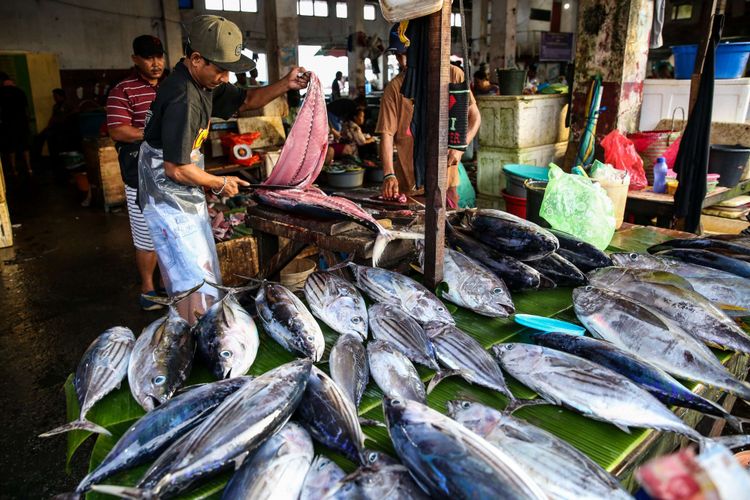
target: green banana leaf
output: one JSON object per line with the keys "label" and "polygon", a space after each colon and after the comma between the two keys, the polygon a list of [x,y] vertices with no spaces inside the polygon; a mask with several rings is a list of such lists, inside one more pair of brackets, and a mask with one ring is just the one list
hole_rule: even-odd
{"label": "green banana leaf", "polygon": [[[544,406],[524,407],[515,414],[561,437],[588,455],[606,469],[613,470],[655,431],[634,429],[627,433],[609,424],[592,420],[556,406]],[[94,469],[103,459],[119,438],[144,412],[131,396],[125,380],[122,387],[104,398],[89,414],[91,420],[110,429],[112,436],[98,436],[90,460],[90,470]],[[505,341],[527,341],[528,330],[508,319],[495,319],[487,318],[451,304],[446,304],[456,320],[457,326],[475,338],[486,348]],[[578,323],[572,308],[571,288],[559,288],[545,291],[517,293],[513,296],[517,312],[558,318],[566,321]],[[506,405],[505,398],[497,392],[472,385],[457,377],[450,377],[439,384],[428,396],[428,406],[445,413],[448,400],[462,398],[481,402],[499,409]],[[256,360],[249,374],[258,375],[295,358],[261,331],[261,343]],[[651,245],[670,238],[665,235],[648,231],[633,231],[630,236],[613,241],[612,251],[642,251]],[[382,422],[382,393],[372,381],[364,393],[359,410],[361,416]],[[188,499],[220,498],[220,493],[231,475],[227,472],[208,481],[180,497]],[[392,446],[385,427],[367,426],[363,428],[366,437],[365,446],[393,454]],[[106,484],[134,485],[147,469],[145,465],[110,478]],[[78,406],[70,375],[65,387],[69,421],[78,417]],[[90,433],[78,431],[68,435],[68,461]],[[207,369],[197,360],[188,384],[210,381],[211,377]],[[327,454],[347,471],[353,470],[355,465],[342,456],[316,445],[316,452]],[[507,382],[513,393],[520,398],[533,398],[534,393],[510,377]],[[321,323],[326,340],[325,361],[338,335]],[[420,377],[427,383],[435,373],[419,366]],[[87,499],[109,498],[105,495],[89,493]],[[318,367],[328,372],[327,362],[321,362]],[[730,353],[719,353],[722,360],[729,359]]]}

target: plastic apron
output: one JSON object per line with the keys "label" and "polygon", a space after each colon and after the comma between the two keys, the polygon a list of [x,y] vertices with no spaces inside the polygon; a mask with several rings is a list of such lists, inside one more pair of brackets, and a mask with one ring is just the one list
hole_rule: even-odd
{"label": "plastic apron", "polygon": [[[176,183],[167,176],[164,168],[163,151],[152,147],[145,140],[141,145],[139,159],[139,202],[153,241],[165,285],[170,296],[192,288],[203,281],[221,284],[221,279],[217,254],[209,219],[205,195],[201,187]],[[203,156],[198,149],[191,151],[191,162],[204,169]],[[218,290],[205,284],[198,292],[218,299]]]}

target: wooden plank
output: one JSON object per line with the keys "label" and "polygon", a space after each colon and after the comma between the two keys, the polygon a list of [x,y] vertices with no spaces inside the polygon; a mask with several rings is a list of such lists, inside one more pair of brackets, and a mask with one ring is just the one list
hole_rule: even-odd
{"label": "wooden plank", "polygon": [[425,259],[424,274],[426,287],[434,289],[443,277],[445,214],[448,123],[448,100],[450,33],[450,17],[451,1],[445,0],[441,11],[429,16],[429,59],[437,63],[428,65],[427,78],[427,98],[424,104],[427,108],[427,123],[435,125],[428,130],[425,159],[426,165],[425,193],[426,197],[425,210]]}
{"label": "wooden plank", "polygon": [[9,247],[13,245],[13,240],[12,227],[9,214],[8,203],[0,203],[0,248]]}
{"label": "wooden plank", "polygon": [[257,239],[253,236],[244,236],[227,241],[217,243],[216,247],[223,284],[227,286],[240,286],[245,284],[246,280],[239,276],[254,277],[259,273],[259,260]]}
{"label": "wooden plank", "polygon": [[326,221],[311,217],[307,217],[299,215],[294,215],[267,207],[255,206],[247,208],[247,213],[256,220],[259,218],[265,222],[269,222],[283,226],[296,227],[302,230],[308,229],[311,231],[324,234],[329,236],[343,233],[362,226],[350,221]]}
{"label": "wooden plank", "polygon": [[263,264],[263,266],[259,273],[259,277],[265,279],[274,279],[276,275],[294,259],[307,245],[306,243],[298,242],[292,240],[277,252],[269,262]]}

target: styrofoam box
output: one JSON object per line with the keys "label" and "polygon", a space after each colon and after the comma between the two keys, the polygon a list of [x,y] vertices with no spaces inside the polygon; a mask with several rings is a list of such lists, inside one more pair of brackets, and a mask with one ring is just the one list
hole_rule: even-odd
{"label": "styrofoam box", "polygon": [[481,125],[479,131],[479,140],[480,146],[507,148],[525,148],[556,143],[568,140],[569,130],[564,124],[567,107],[567,95],[534,95],[532,96],[478,96],[477,101],[481,117]]}
{"label": "styrofoam box", "polygon": [[[687,115],[691,80],[657,79],[644,79],[643,98],[639,128],[643,131],[654,130],[661,119],[671,118],[674,110],[681,106]],[[742,123],[750,120],[750,78],[740,78],[738,79],[720,79],[715,81],[712,115],[712,122],[727,122]],[[681,119],[683,114],[678,110],[675,118]]]}
{"label": "styrofoam box", "polygon": [[514,149],[481,147],[477,154],[477,184],[478,192],[485,195],[500,197],[506,185],[506,180],[502,169],[505,164],[518,164],[546,166],[551,162],[559,162],[565,155],[568,143],[563,141],[558,143],[528,148]]}

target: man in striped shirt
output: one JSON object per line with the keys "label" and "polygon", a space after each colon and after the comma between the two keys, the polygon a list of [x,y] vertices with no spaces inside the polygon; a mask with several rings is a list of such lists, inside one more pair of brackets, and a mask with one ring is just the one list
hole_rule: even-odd
{"label": "man in striped shirt", "polygon": [[[134,64],[133,72],[110,91],[107,102],[107,124],[110,136],[115,141],[126,193],[127,206],[136,256],[136,263],[141,281],[141,293],[147,295],[156,295],[154,283],[154,273],[157,263],[157,258],[147,225],[140,208],[136,202],[138,183],[138,155],[140,144],[143,140],[143,134],[147,112],[156,97],[156,90],[164,71],[164,51],[160,39],[150,35],[143,35],[134,39],[132,60]],[[164,306],[146,299],[142,295],[140,299],[141,307],[145,310],[155,310]]]}

